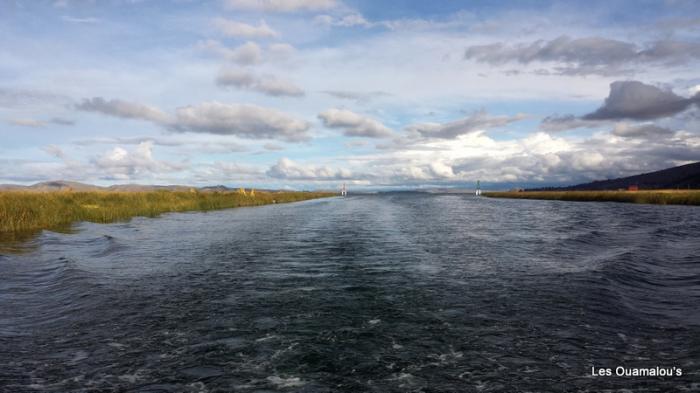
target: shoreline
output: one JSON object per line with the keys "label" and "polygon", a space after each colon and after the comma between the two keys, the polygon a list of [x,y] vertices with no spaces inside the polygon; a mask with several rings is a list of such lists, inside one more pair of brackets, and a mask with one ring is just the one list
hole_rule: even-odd
{"label": "shoreline", "polygon": [[83,221],[98,223],[107,223],[126,220],[139,216],[152,217],[171,212],[206,211],[281,203],[286,203],[333,196],[337,194],[327,192],[281,191],[276,192],[247,190],[235,191],[145,191],[0,191],[0,234],[6,234],[64,227]]}
{"label": "shoreline", "polygon": [[492,198],[526,199],[541,200],[554,200],[578,202],[612,202],[646,204],[669,205],[691,205],[695,206],[700,205],[700,190],[642,190],[638,191],[517,191],[485,192],[481,195]]}

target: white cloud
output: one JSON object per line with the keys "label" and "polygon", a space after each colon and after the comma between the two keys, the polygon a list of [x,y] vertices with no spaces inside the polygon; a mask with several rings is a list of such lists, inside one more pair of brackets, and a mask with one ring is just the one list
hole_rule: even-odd
{"label": "white cloud", "polygon": [[292,180],[311,180],[316,181],[321,180],[325,181],[330,180],[335,180],[352,179],[352,175],[349,171],[341,169],[336,169],[326,166],[301,165],[287,158],[281,158],[278,162],[267,170],[266,174],[270,177],[277,179]]}
{"label": "white cloud", "polygon": [[284,43],[272,43],[267,48],[267,58],[275,60],[283,60],[288,58],[292,56],[296,51],[296,50],[292,45]]}
{"label": "white cloud", "polygon": [[355,12],[339,16],[323,15],[319,15],[314,18],[314,23],[323,26],[350,27],[359,26],[366,27],[370,27],[374,25],[367,20],[360,14]]}
{"label": "white cloud", "polygon": [[220,32],[229,37],[258,38],[270,38],[275,37],[279,34],[267,25],[267,23],[263,20],[256,26],[251,25],[244,23],[221,18],[214,18],[213,23],[214,27],[218,29]]}
{"label": "white cloud", "polygon": [[153,144],[149,141],[140,143],[135,149],[130,151],[120,147],[116,147],[100,156],[93,159],[92,162],[100,171],[100,176],[104,178],[119,180],[129,180],[146,177],[156,174],[181,171],[186,168],[184,165],[171,163],[154,159],[152,152]]}
{"label": "white cloud", "polygon": [[253,42],[247,42],[233,49],[227,47],[215,40],[208,40],[198,43],[198,48],[215,54],[222,57],[231,62],[241,65],[246,66],[258,64],[263,61],[263,52],[259,45]]}
{"label": "white cloud", "polygon": [[0,160],[0,180],[7,181],[30,182],[60,179],[91,182],[103,180],[110,181],[123,181],[163,179],[163,176],[186,171],[189,165],[185,162],[177,163],[155,159],[153,155],[151,142],[143,142],[130,150],[118,146],[86,160],[80,160],[69,156],[61,147],[54,145],[48,145],[43,148],[44,152],[51,156],[60,160],[51,162],[32,160]]}
{"label": "white cloud", "polygon": [[87,17],[83,18],[68,16],[69,15],[65,15],[61,17],[62,20],[69,23],[84,24],[95,24],[100,22],[100,19],[92,17]]}
{"label": "white cloud", "polygon": [[363,137],[378,138],[389,137],[392,135],[392,131],[381,123],[374,119],[360,115],[351,111],[343,109],[338,109],[332,108],[321,113],[317,116],[323,121],[324,126],[331,128],[337,128],[342,129],[344,135],[354,137]]}
{"label": "white cloud", "polygon": [[306,11],[321,11],[331,9],[337,7],[340,3],[335,0],[226,0],[225,4],[230,8],[249,11],[276,12],[280,13]]}

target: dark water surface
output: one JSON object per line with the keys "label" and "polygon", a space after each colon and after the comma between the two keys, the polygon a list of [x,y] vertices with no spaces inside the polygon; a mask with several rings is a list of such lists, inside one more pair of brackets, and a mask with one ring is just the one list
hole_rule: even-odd
{"label": "dark water surface", "polygon": [[[623,391],[646,392],[700,391],[700,207],[490,199],[467,196],[399,193],[331,199],[203,213],[170,214],[156,219],[136,218],[130,222],[104,225],[84,223],[74,235],[45,232],[30,242],[28,252],[0,255],[0,392],[230,392],[501,392]],[[618,366],[682,368],[682,377],[593,377],[591,367],[613,368]]]}

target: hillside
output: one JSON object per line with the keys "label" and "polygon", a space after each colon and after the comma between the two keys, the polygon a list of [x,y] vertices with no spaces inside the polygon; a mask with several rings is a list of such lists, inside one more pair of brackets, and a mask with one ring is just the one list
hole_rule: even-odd
{"label": "hillside", "polygon": [[604,180],[564,187],[556,187],[533,189],[527,191],[541,191],[545,190],[568,191],[587,191],[612,190],[625,189],[633,185],[638,186],[640,190],[661,189],[700,189],[700,162],[684,165],[653,172],[641,174],[628,177]]}

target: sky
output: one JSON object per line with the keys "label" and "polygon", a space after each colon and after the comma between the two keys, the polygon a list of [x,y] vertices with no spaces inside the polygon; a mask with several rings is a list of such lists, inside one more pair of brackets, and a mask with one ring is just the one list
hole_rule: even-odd
{"label": "sky", "polygon": [[297,189],[337,189],[346,182],[349,189],[473,188],[477,180],[491,189],[564,185],[632,175],[700,161],[700,6],[693,0],[557,2],[553,1],[279,0],[45,0],[0,2],[0,183],[26,184],[61,179],[104,185],[133,183]]}

